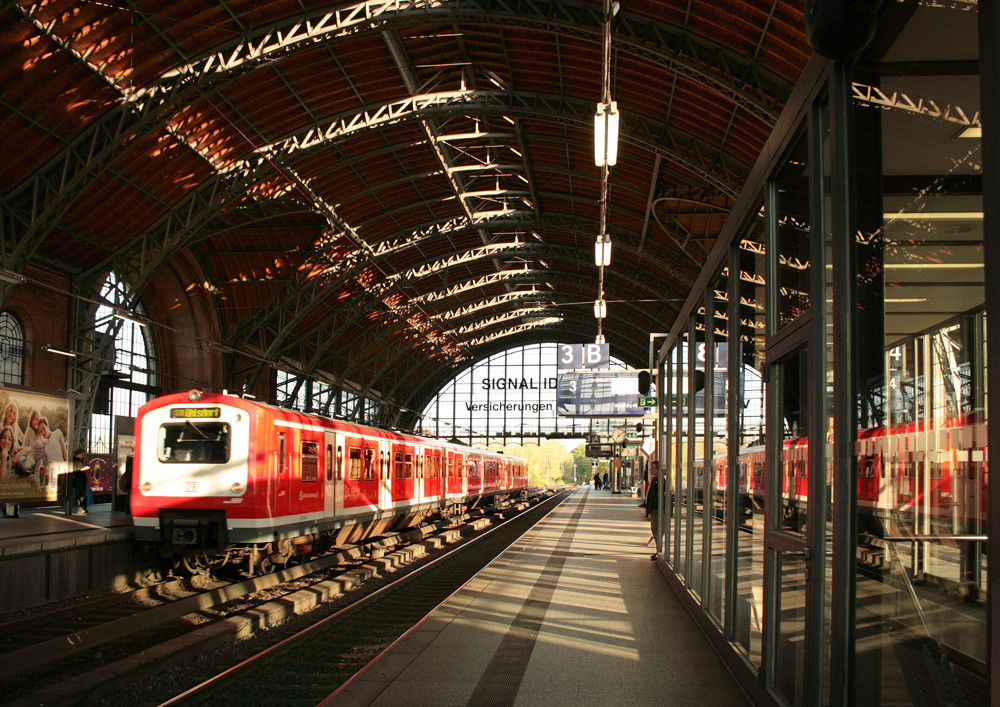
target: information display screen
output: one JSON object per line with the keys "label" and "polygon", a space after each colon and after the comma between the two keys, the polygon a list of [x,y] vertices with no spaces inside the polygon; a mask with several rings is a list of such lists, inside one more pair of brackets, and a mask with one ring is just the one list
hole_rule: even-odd
{"label": "information display screen", "polygon": [[563,373],[559,375],[558,399],[557,410],[559,415],[571,417],[600,417],[643,416],[647,414],[646,407],[639,407],[638,380],[638,371],[612,370]]}

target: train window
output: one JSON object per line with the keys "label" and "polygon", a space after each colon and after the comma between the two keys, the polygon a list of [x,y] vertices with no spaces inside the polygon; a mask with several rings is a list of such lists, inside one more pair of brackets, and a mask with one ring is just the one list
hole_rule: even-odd
{"label": "train window", "polygon": [[352,446],[349,450],[348,480],[357,481],[362,479],[361,449]]}
{"label": "train window", "polygon": [[374,480],[374,450],[370,449],[364,449],[364,476],[365,480]]}
{"label": "train window", "polygon": [[413,468],[412,470],[413,463],[412,458],[412,454],[406,453],[404,456],[404,479],[411,479],[413,475]]}
{"label": "train window", "polygon": [[326,480],[328,481],[332,480],[333,476],[333,452],[332,445],[327,445],[326,450],[325,466],[326,468]]}
{"label": "train window", "polygon": [[224,463],[229,461],[230,451],[231,428],[228,423],[186,421],[182,423],[169,423],[160,426],[157,452],[159,461],[166,463]]}
{"label": "train window", "polygon": [[337,475],[337,479],[338,481],[343,479],[343,456],[342,447],[338,446],[337,451],[336,463]]}
{"label": "train window", "polygon": [[314,441],[303,440],[301,443],[301,481],[306,482],[315,482],[319,480],[319,450],[318,443]]}
{"label": "train window", "polygon": [[403,478],[403,452],[396,452],[394,456],[394,478],[398,480]]}
{"label": "train window", "polygon": [[278,446],[278,474],[285,472],[286,460],[286,433],[279,433],[278,438],[279,443]]}

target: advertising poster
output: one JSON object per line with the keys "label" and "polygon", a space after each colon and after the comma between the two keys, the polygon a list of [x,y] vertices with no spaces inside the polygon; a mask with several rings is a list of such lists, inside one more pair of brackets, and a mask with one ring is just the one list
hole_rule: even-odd
{"label": "advertising poster", "polygon": [[68,448],[69,404],[65,398],[4,388],[0,393],[0,501],[12,502],[37,501],[56,502],[57,498],[59,474],[69,472],[69,463],[73,450]]}
{"label": "advertising poster", "polygon": [[84,458],[84,465],[89,467],[87,473],[88,483],[94,496],[106,496],[110,497],[115,480],[115,461],[112,454],[87,454]]}

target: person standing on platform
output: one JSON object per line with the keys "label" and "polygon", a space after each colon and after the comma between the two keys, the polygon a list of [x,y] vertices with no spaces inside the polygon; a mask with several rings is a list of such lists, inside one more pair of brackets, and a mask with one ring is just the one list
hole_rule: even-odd
{"label": "person standing on platform", "polygon": [[124,508],[126,513],[131,516],[130,497],[134,459],[133,454],[129,453],[124,463],[124,471],[118,482],[118,491],[120,495],[124,497]]}
{"label": "person standing on platform", "polygon": [[610,489],[609,476],[608,472],[604,472],[602,482],[602,488],[606,490]]}
{"label": "person standing on platform", "polygon": [[70,485],[72,496],[72,502],[78,503],[81,510],[78,512],[83,515],[88,515],[87,504],[87,492],[89,484],[87,479],[86,472],[90,467],[84,465],[85,450],[79,447],[74,453],[70,478]]}
{"label": "person standing on platform", "polygon": [[595,471],[593,479],[594,485],[595,490],[600,490],[602,487],[601,482],[601,478],[599,473]]}
{"label": "person standing on platform", "polygon": [[650,481],[646,493],[644,504],[646,515],[649,519],[652,538],[655,543],[657,552],[650,556],[654,561],[661,550],[658,530],[660,513],[659,506],[659,502],[660,492],[658,486],[658,464],[654,461],[650,466]]}

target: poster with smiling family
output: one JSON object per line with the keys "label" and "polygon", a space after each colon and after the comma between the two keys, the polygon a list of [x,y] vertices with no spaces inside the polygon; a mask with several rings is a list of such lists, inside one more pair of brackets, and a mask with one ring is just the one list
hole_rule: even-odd
{"label": "poster with smiling family", "polygon": [[71,452],[68,448],[69,405],[65,398],[2,388],[0,392],[0,493],[0,501],[56,501],[59,475],[68,472]]}

